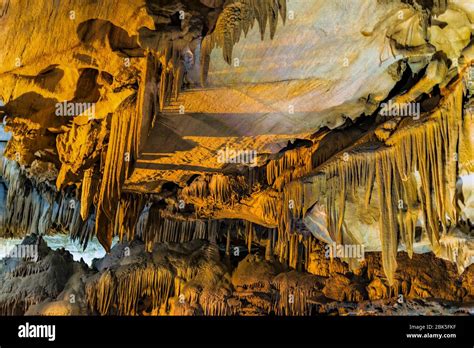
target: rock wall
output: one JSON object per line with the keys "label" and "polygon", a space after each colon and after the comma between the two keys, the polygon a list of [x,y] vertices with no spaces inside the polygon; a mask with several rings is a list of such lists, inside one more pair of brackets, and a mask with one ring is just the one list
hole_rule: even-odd
{"label": "rock wall", "polygon": [[[132,245],[144,257],[130,266],[119,263],[99,272],[86,286],[83,294],[89,310],[103,314],[219,314],[244,313],[306,314],[315,312],[313,296],[351,302],[384,299],[396,293],[414,297],[434,297],[451,301],[469,301],[472,288],[471,266],[474,260],[472,229],[472,183],[473,167],[472,110],[474,46],[472,40],[474,10],[469,0],[448,1],[306,0],[201,0],[125,1],[118,3],[81,1],[39,2],[4,0],[0,7],[0,115],[10,138],[3,151],[0,188],[0,236],[11,237],[65,233],[85,246],[95,236],[110,256],[113,238]],[[232,288],[246,287],[231,270],[246,273],[244,264],[222,264],[217,250],[230,257],[233,247],[253,253],[246,261],[258,270],[256,250],[265,255],[263,288],[272,290],[260,297],[253,294],[234,297]],[[331,263],[321,256],[321,242],[343,248],[342,262]],[[407,270],[427,264],[440,270],[440,278],[425,278]],[[344,252],[352,249],[376,253],[365,261]],[[183,294],[188,307],[182,308],[172,299]],[[292,295],[296,308],[288,305],[290,287],[299,289]],[[20,311],[6,299],[5,313]],[[197,256],[196,264],[186,264],[187,252]],[[181,294],[181,287],[194,282],[199,282]],[[164,260],[153,257],[160,249]],[[206,271],[196,276],[201,263]],[[251,308],[238,312],[248,302]]]}

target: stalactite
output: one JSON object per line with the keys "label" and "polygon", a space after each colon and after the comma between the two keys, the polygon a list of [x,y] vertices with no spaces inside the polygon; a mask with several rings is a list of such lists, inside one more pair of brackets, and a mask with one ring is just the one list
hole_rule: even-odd
{"label": "stalactite", "polygon": [[114,227],[114,221],[121,193],[121,189],[128,172],[129,167],[134,160],[132,152],[136,147],[139,119],[134,98],[131,97],[124,101],[119,108],[119,111],[112,115],[112,123],[110,132],[110,136],[99,195],[99,200],[96,215],[96,231],[99,242],[103,245],[106,250],[110,249]]}
{"label": "stalactite", "polygon": [[203,310],[204,315],[209,316],[225,316],[231,314],[231,310],[227,303],[226,299],[224,294],[219,293],[212,291],[206,291],[200,296],[199,301],[201,306]]}
{"label": "stalactite", "polygon": [[2,168],[4,182],[7,187],[7,192],[5,205],[6,211],[2,212],[3,216],[1,229],[6,235],[21,236],[28,234],[35,233],[45,234],[51,226],[52,222],[52,207],[56,195],[54,187],[46,182],[43,182],[38,184],[28,178],[27,174],[16,162],[3,158]]}
{"label": "stalactite", "polygon": [[260,203],[262,208],[262,213],[264,217],[268,217],[269,220],[274,221],[278,221],[281,217],[281,205],[282,203],[279,196],[277,195],[273,195],[270,194],[262,196]]}
{"label": "stalactite", "polygon": [[5,301],[0,302],[0,315],[5,316],[19,316],[24,314],[30,306],[35,305],[39,303],[43,300],[40,296],[32,296],[27,294],[23,292],[18,292],[14,297],[10,297]]}
{"label": "stalactite", "polygon": [[4,217],[1,221],[0,230],[7,235],[22,236],[34,233],[41,235],[45,235],[51,232],[66,233],[74,240],[79,240],[85,249],[89,240],[94,234],[95,228],[94,224],[95,215],[88,212],[88,216],[85,221],[81,218],[82,204],[77,200],[74,189],[69,187],[64,188],[61,192],[57,192],[53,184],[47,182],[35,183],[15,162],[3,158],[3,178],[7,187],[6,209]]}
{"label": "stalactite", "polygon": [[[225,315],[230,313],[226,300],[229,292],[220,290],[216,285],[222,281],[223,269],[219,261],[219,253],[216,244],[201,242],[189,244],[182,249],[177,246],[172,247],[172,254],[168,245],[161,245],[153,256],[140,259],[140,262],[116,267],[112,270],[108,269],[95,276],[86,284],[86,299],[89,309],[103,315],[111,314],[120,315],[140,315],[146,313],[151,314],[167,313],[170,309],[172,300],[183,297],[188,304],[200,304],[205,314]],[[146,297],[147,301],[146,309],[141,305]],[[196,292],[196,284],[199,290]]]}
{"label": "stalactite", "polygon": [[159,90],[159,103],[160,111],[163,111],[172,98],[177,100],[182,87],[185,74],[185,68],[183,58],[181,53],[183,48],[181,45],[172,41],[169,41],[160,58],[161,64],[161,72]]}
{"label": "stalactite", "polygon": [[208,184],[204,177],[200,177],[196,180],[195,180],[189,185],[184,188],[183,189],[181,193],[182,197],[194,197],[203,198],[208,196],[209,194]]}
{"label": "stalactite", "polygon": [[401,192],[398,201],[403,203],[403,207],[399,209],[398,220],[399,231],[401,239],[406,248],[408,254],[410,258],[413,256],[413,244],[415,236],[414,232],[415,232],[416,223],[418,218],[419,206],[417,196],[417,187],[415,175],[411,174],[400,180],[406,180],[405,185],[400,185]]}
{"label": "stalactite", "polygon": [[76,199],[74,190],[65,189],[59,193],[53,205],[53,209],[51,217],[51,221],[52,223],[51,228],[59,232],[67,232],[71,236],[79,236],[84,224],[80,216],[81,206],[80,202]]}
{"label": "stalactite", "polygon": [[245,230],[247,242],[247,246],[249,254],[251,254],[252,244],[253,239],[254,229],[252,222],[246,221],[245,222]]}
{"label": "stalactite", "polygon": [[[405,119],[395,133],[386,141],[385,145],[371,145],[351,150],[343,160],[341,155],[316,169],[314,174],[284,186],[284,202],[279,234],[279,238],[291,231],[291,219],[302,217],[305,211],[324,196],[326,200],[328,230],[335,241],[341,241],[342,225],[345,207],[345,198],[347,193],[355,194],[355,188],[359,186],[366,187],[366,204],[370,203],[373,186],[377,189],[380,208],[380,236],[382,244],[383,266],[389,282],[393,282],[393,276],[396,269],[396,255],[399,234],[411,255],[418,208],[422,211],[424,218],[424,227],[430,239],[434,253],[438,251],[440,234],[438,226],[442,227],[444,233],[450,224],[455,224],[457,220],[454,201],[457,163],[455,159],[462,115],[462,89],[460,83],[455,83],[443,100],[439,109],[419,122]],[[420,191],[416,190],[415,172],[420,178]],[[273,179],[277,166],[269,170],[269,178]],[[290,200],[293,204],[293,209],[286,205]],[[280,256],[285,253],[284,246],[280,251]],[[398,206],[401,201],[403,206]]]}
{"label": "stalactite", "polygon": [[250,192],[250,188],[246,182],[244,176],[237,176],[237,177],[219,174],[205,176],[193,181],[192,183],[181,190],[180,197],[186,201],[203,200],[207,200],[207,204],[218,205],[227,205],[231,207],[237,203],[239,198],[241,198]]}
{"label": "stalactite", "polygon": [[171,84],[172,76],[171,76],[173,69],[169,65],[169,57],[170,53],[169,52],[173,49],[170,47],[166,49],[162,63],[162,70],[160,79],[159,94],[159,101],[160,111],[164,111],[163,110],[166,104],[170,98],[171,94],[172,82]]}
{"label": "stalactite", "polygon": [[376,160],[376,175],[377,191],[379,195],[380,213],[379,221],[380,237],[382,249],[382,260],[384,271],[391,285],[394,280],[394,276],[397,265],[396,257],[398,246],[398,226],[396,223],[396,215],[395,206],[396,202],[393,198],[393,183],[396,184],[397,178],[392,165],[392,160],[388,152],[377,153]]}
{"label": "stalactite", "polygon": [[268,184],[273,186],[277,191],[282,191],[286,184],[307,174],[313,169],[312,164],[312,158],[314,149],[310,147],[301,147],[290,151],[286,151],[281,158],[270,161],[266,167]]}
{"label": "stalactite", "polygon": [[315,286],[318,283],[313,280],[314,276],[308,275],[300,276],[295,271],[287,273],[281,273],[273,279],[272,284],[278,291],[278,293],[274,299],[274,305],[273,309],[276,315],[294,315],[298,316],[309,315],[311,314],[311,305],[310,299],[317,294],[317,290]]}
{"label": "stalactite", "polygon": [[213,175],[209,183],[209,188],[210,196],[214,198],[218,202],[226,202],[230,200],[231,196],[231,189],[232,181],[231,183],[232,178],[228,176],[222,175]]}
{"label": "stalactite", "polygon": [[157,268],[149,266],[144,268],[130,269],[121,271],[116,275],[117,281],[117,285],[114,302],[115,302],[118,315],[138,315],[137,309],[139,299],[146,296],[151,298],[151,305],[152,309],[158,309],[163,304],[167,303],[173,289],[173,275],[167,268]]}
{"label": "stalactite", "polygon": [[115,219],[114,235],[118,235],[121,242],[125,240],[130,241],[134,239],[135,235],[142,235],[142,231],[146,227],[148,220],[148,215],[151,204],[150,202],[146,202],[146,198],[142,195],[126,194],[123,193],[118,206]]}
{"label": "stalactite", "polygon": [[226,246],[225,253],[226,257],[229,257],[230,255],[231,237],[230,234],[230,230],[228,230],[226,234]]}
{"label": "stalactite", "polygon": [[141,238],[146,244],[147,250],[151,250],[156,243],[172,242],[179,243],[183,243],[198,239],[202,239],[211,241],[215,241],[219,228],[219,221],[215,220],[204,221],[199,219],[182,218],[168,214],[163,210],[153,206],[146,206],[140,215],[139,226],[137,229],[137,236]]}
{"label": "stalactite", "polygon": [[93,177],[94,173],[94,168],[90,168],[84,171],[84,176],[82,181],[81,194],[81,216],[84,222],[89,216],[89,212],[91,207],[93,203],[93,196],[97,189],[98,183]]}
{"label": "stalactite", "polygon": [[211,52],[216,47],[222,48],[224,60],[230,65],[232,62],[232,54],[234,45],[240,41],[242,32],[246,36],[257,20],[263,41],[268,22],[270,30],[270,38],[273,39],[277,26],[279,13],[284,23],[286,19],[286,0],[232,0],[227,2],[225,7],[218,19],[214,31],[203,39],[201,50],[201,80],[204,85],[206,79],[209,66]]}
{"label": "stalactite", "polygon": [[108,314],[111,308],[111,304],[114,300],[116,295],[115,291],[116,285],[116,281],[111,272],[106,270],[103,274],[95,276],[97,279],[93,282],[86,284],[85,291],[88,305],[91,310],[96,310],[102,315]]}
{"label": "stalactite", "polygon": [[70,236],[72,240],[78,240],[81,245],[82,245],[84,250],[87,248],[88,243],[92,238],[95,234],[95,214],[90,214],[86,221],[84,222],[80,228],[76,229],[76,233],[71,233]]}

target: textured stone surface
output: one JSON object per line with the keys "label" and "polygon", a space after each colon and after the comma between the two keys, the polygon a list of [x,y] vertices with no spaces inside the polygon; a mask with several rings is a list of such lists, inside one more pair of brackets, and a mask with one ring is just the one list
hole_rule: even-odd
{"label": "textured stone surface", "polygon": [[[32,289],[35,306],[29,313],[62,314],[92,313],[107,314],[266,314],[297,315],[371,310],[371,306],[331,308],[331,302],[384,301],[397,295],[457,302],[472,302],[473,224],[472,182],[474,155],[472,124],[472,81],[474,8],[471,1],[283,0],[132,0],[116,2],[3,0],[0,5],[0,116],[3,122],[0,145],[3,156],[0,171],[0,236],[7,238],[64,233],[85,247],[95,236],[108,254],[84,287],[82,277],[89,271],[73,268],[53,281],[48,303]],[[328,255],[328,247],[336,245],[371,255]],[[5,313],[21,312],[9,298],[12,287],[2,291]],[[413,103],[411,115],[394,115],[396,105]],[[66,297],[81,288],[81,304],[71,306]],[[72,264],[69,254],[54,250],[48,257],[59,257]],[[112,248],[114,238],[132,245],[122,244]],[[128,249],[134,257],[122,257]],[[439,270],[429,275],[427,267]]]}
{"label": "textured stone surface", "polygon": [[[404,253],[399,255],[398,261],[402,270],[396,273],[396,286],[390,286],[382,270],[380,256],[370,253],[367,259],[355,273],[333,267],[323,276],[292,270],[275,260],[265,260],[257,254],[250,254],[243,258],[227,257],[219,253],[216,246],[204,241],[193,241],[188,243],[159,245],[150,253],[145,252],[143,243],[118,244],[103,258],[95,260],[92,268],[88,269],[84,263],[73,262],[70,254],[63,251],[52,251],[41,241],[41,265],[49,264],[48,268],[40,272],[20,273],[32,263],[24,260],[12,264],[12,259],[4,259],[0,274],[4,281],[0,301],[3,314],[50,315],[84,315],[88,314],[113,315],[263,315],[271,314],[286,315],[346,315],[350,313],[360,315],[405,315],[410,313],[441,314],[466,314],[473,310],[472,265],[460,277],[452,264],[436,258],[431,254],[418,255],[410,261]],[[15,290],[15,297],[4,290],[11,285]],[[30,238],[22,243],[30,245],[36,241]],[[318,257],[324,258],[321,248]]]}

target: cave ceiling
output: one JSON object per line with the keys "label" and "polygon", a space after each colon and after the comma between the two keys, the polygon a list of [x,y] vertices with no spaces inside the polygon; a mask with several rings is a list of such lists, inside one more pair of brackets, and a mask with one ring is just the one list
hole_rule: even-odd
{"label": "cave ceiling", "polygon": [[[51,1],[1,0],[0,9],[0,113],[6,134],[0,133],[3,162],[2,221],[0,237],[22,237],[33,232],[43,234],[66,233],[85,247],[95,236],[107,252],[115,238],[128,242],[138,237],[150,251],[156,243],[228,238],[239,224],[237,235],[251,248],[253,240],[291,268],[308,270],[312,241],[365,246],[366,251],[380,252],[382,269],[390,285],[394,284],[399,251],[411,256],[428,252],[454,263],[461,274],[474,260],[472,221],[474,217],[474,143],[472,119],[474,3],[469,0],[393,0],[153,0],[103,1],[71,0]],[[409,115],[393,114],[393,104],[410,106]],[[107,311],[97,298],[97,305]]]}

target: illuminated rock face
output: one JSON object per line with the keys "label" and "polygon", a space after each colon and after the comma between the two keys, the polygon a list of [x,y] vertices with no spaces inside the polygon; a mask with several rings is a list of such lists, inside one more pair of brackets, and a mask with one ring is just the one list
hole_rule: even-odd
{"label": "illuminated rock face", "polygon": [[[4,155],[0,172],[0,235],[6,238],[63,233],[85,246],[94,236],[108,252],[115,236],[123,242],[113,249],[122,251],[130,241],[136,253],[152,252],[148,260],[107,257],[111,271],[100,270],[82,288],[82,308],[56,303],[31,310],[46,313],[85,313],[84,306],[99,314],[311,314],[317,298],[354,302],[391,297],[394,293],[414,297],[434,297],[462,302],[472,298],[472,264],[474,260],[472,180],[474,168],[471,95],[474,91],[473,7],[470,1],[264,0],[219,1],[201,0],[129,1],[111,4],[82,1],[37,2],[3,0],[0,4],[0,114],[12,139],[0,132],[0,148]],[[400,272],[428,264],[445,274],[428,285],[411,271],[404,277]],[[265,297],[234,298],[231,291],[248,283],[267,292]],[[379,271],[353,281],[346,274],[362,269]],[[457,274],[462,274],[463,290],[457,291],[451,286]],[[166,266],[152,257],[159,251],[169,257]],[[196,256],[196,265],[181,265],[189,253]],[[253,253],[244,261],[234,254],[246,249]],[[201,261],[208,271],[196,276],[194,269]],[[143,289],[132,286],[133,277],[143,278]],[[294,295],[298,308],[289,306],[288,294]],[[147,288],[160,288],[160,296],[149,295]],[[301,293],[292,293],[287,284],[302,288]],[[263,280],[250,280],[254,268]],[[187,307],[179,306],[184,294]],[[107,296],[118,291],[123,297]]]}
{"label": "illuminated rock face", "polygon": [[[94,260],[94,270],[89,270],[83,262],[73,262],[71,254],[63,250],[52,250],[34,234],[23,241],[22,246],[33,247],[39,245],[37,263],[9,256],[0,267],[1,291],[0,314],[53,315],[275,315],[346,314],[350,312],[360,314],[409,314],[452,313],[467,314],[474,295],[472,287],[473,272],[471,267],[459,277],[453,264],[435,257],[431,254],[417,255],[410,261],[406,253],[399,254],[397,259],[401,267],[396,273],[394,285],[387,284],[379,255],[371,253],[364,264],[353,273],[344,262],[337,260],[331,261],[325,258],[323,244],[314,241],[309,273],[296,271],[275,260],[266,260],[257,254],[240,255],[240,260],[232,272],[228,268],[231,259],[219,256],[218,245],[202,240],[179,243],[165,243],[156,245],[150,253],[145,251],[145,245],[139,240],[127,245],[117,244],[105,258]],[[16,292],[7,291],[11,286]],[[453,302],[459,302],[459,306],[453,306]]]}

